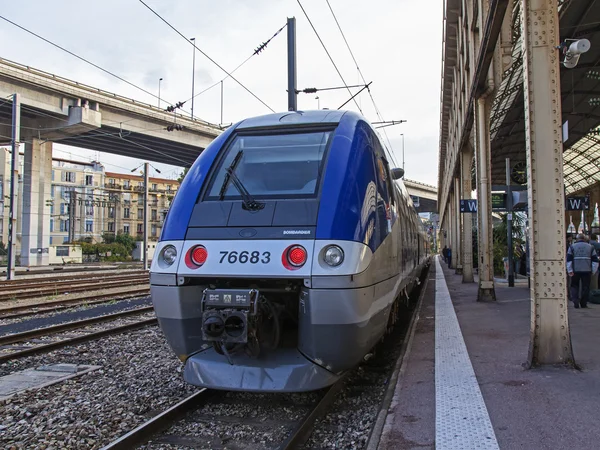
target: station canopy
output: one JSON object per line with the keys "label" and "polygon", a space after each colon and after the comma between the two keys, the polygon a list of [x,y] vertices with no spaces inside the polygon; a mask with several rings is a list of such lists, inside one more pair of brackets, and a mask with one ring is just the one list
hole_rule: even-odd
{"label": "station canopy", "polygon": [[[573,70],[560,65],[563,129],[569,130],[564,143],[564,181],[567,194],[586,189],[600,182],[600,9],[596,1],[564,0],[559,2],[560,36],[561,43],[568,39],[588,39],[591,43],[591,50],[581,55],[578,65]],[[512,17],[512,64],[504,71],[501,84],[492,106],[490,128],[492,147],[492,184],[505,184],[506,179],[505,158],[511,158],[511,165],[525,160],[525,117],[524,112],[522,43],[520,13],[520,2],[515,2]],[[557,51],[562,63],[563,56]]]}

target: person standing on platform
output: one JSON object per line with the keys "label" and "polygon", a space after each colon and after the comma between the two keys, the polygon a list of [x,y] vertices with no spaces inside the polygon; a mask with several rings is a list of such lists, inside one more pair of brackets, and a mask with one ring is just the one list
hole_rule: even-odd
{"label": "person standing on platform", "polygon": [[[594,248],[596,252],[596,254],[599,258],[600,260],[600,242],[598,242],[598,238],[597,234],[593,233],[592,232],[590,239],[590,243]],[[592,290],[593,289],[597,289],[600,285],[600,271],[597,275],[592,277],[592,281],[590,285]]]}
{"label": "person standing on platform", "polygon": [[447,252],[447,263],[449,268],[451,267],[452,253],[451,247],[448,247]]}
{"label": "person standing on platform", "polygon": [[445,263],[446,261],[447,263],[447,258],[448,250],[447,246],[444,246],[443,250],[442,251],[442,255]]}
{"label": "person standing on platform", "polygon": [[[571,277],[570,296],[575,308],[587,308],[591,276],[596,273],[598,266],[598,257],[593,246],[585,241],[585,235],[579,233],[576,238],[576,242],[568,249],[567,258],[567,269],[568,273]],[[581,298],[579,295],[579,290],[581,282]]]}

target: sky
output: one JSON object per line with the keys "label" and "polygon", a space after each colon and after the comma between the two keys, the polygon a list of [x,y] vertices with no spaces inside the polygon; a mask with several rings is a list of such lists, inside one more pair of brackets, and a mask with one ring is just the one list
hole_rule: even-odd
{"label": "sky", "polygon": [[[437,185],[443,1],[438,0],[329,0],[366,81],[372,82],[370,90],[384,120],[407,120],[402,124],[384,128],[382,135],[398,166],[402,165],[403,133],[404,141],[406,178]],[[158,81],[161,77],[161,98],[173,103],[191,98],[193,73],[197,93],[224,78],[226,74],[197,51],[193,70],[193,47],[137,0],[107,0],[92,2],[73,0],[3,2],[1,15],[146,90],[158,94]],[[296,0],[143,0],[188,38],[195,37],[197,46],[228,71],[233,70],[292,17],[296,17],[298,88],[324,88],[344,85]],[[157,99],[87,64],[0,19],[0,57],[144,102],[155,105]],[[287,111],[287,46],[285,29],[260,53],[254,56],[234,74],[235,78],[276,111]],[[363,83],[325,0],[300,0],[348,86]],[[230,78],[224,81],[223,123],[227,124],[271,112]],[[99,157],[109,171],[128,173],[145,161],[54,144],[54,156],[85,161]],[[350,98],[348,91],[343,89],[298,95],[298,109],[337,108]],[[194,99],[194,116],[212,123],[220,123],[220,90],[218,86]],[[379,120],[369,94],[365,91],[357,97],[357,105],[350,101],[343,109],[360,110],[371,123]],[[177,177],[182,168],[154,163],[164,177]],[[190,101],[182,108],[189,112]]]}

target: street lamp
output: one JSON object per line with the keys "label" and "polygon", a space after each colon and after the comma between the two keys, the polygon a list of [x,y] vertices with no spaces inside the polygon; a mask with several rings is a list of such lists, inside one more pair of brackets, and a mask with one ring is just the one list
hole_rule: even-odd
{"label": "street lamp", "polygon": [[160,79],[159,77],[158,90],[158,108],[160,108],[160,103],[161,81],[163,80],[162,76]]}
{"label": "street lamp", "polygon": [[317,96],[314,98],[316,99],[318,103],[318,108],[316,108],[320,110],[320,98],[321,97]]}
{"label": "street lamp", "polygon": [[401,134],[402,138],[402,168],[404,172],[405,166],[405,160],[404,155],[405,157],[404,146],[404,134]]}
{"label": "street lamp", "polygon": [[193,120],[194,102],[194,91],[195,71],[195,55],[196,51],[195,44],[195,38],[190,38],[191,43],[192,41],[193,47],[193,62],[192,83],[192,88],[191,109],[191,117]]}

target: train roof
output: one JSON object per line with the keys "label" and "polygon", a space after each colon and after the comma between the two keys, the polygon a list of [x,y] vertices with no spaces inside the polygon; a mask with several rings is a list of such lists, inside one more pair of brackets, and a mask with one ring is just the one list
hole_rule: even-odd
{"label": "train roof", "polygon": [[338,124],[345,114],[353,114],[347,111],[331,110],[311,110],[307,111],[289,111],[271,114],[245,119],[236,128],[239,130],[259,128],[285,126],[319,124],[317,125],[332,124]]}

